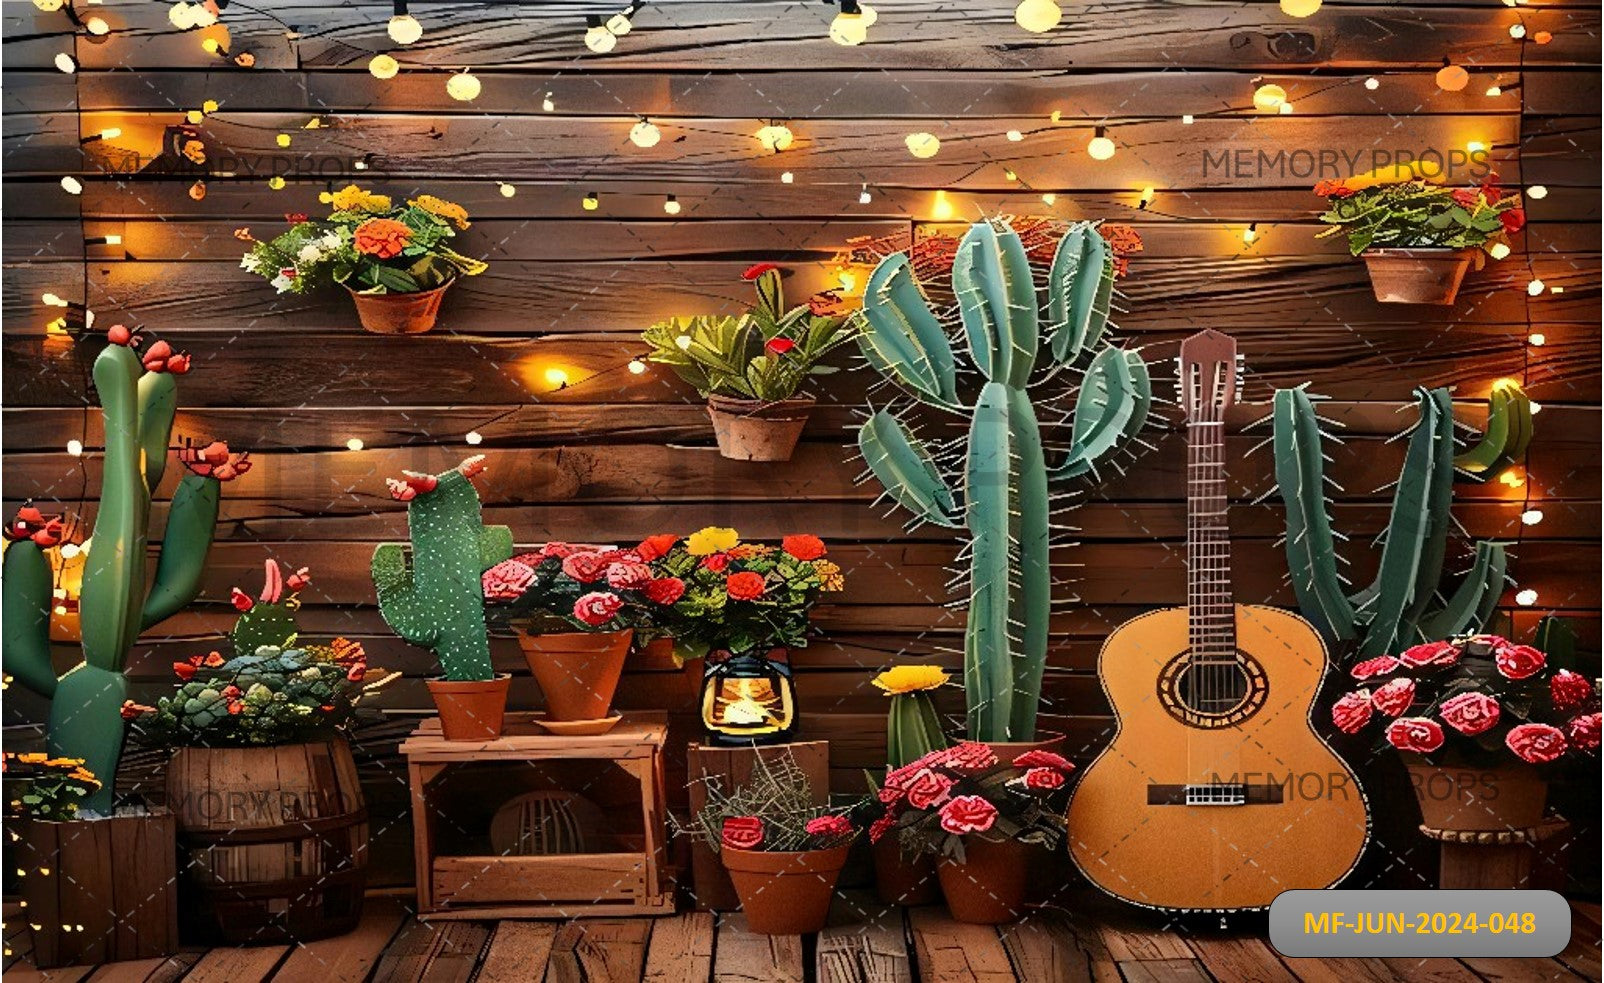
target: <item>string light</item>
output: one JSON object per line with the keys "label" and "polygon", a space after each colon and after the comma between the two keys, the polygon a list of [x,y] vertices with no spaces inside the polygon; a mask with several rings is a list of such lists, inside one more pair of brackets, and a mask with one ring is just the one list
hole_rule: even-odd
{"label": "string light", "polygon": [[398,74],[400,67],[399,62],[393,57],[387,54],[379,54],[370,60],[368,67],[370,73],[376,78],[386,80],[393,78]]}
{"label": "string light", "polygon": [[1256,240],[1257,236],[1257,227],[1256,223],[1250,223],[1243,232],[1242,237],[1244,244],[1250,244]]}
{"label": "string light", "polygon": [[195,12],[197,8],[181,0],[169,9],[168,19],[171,24],[180,30],[188,30],[196,26]]}
{"label": "string light", "polygon": [[1542,405],[1536,401],[1530,401],[1530,410],[1531,414],[1536,415],[1540,413],[1542,409]]}
{"label": "string light", "polygon": [[1528,607],[1534,605],[1538,599],[1538,592],[1529,588],[1519,591],[1515,596],[1515,600],[1518,605]]}
{"label": "string light", "polygon": [[659,127],[644,118],[633,125],[629,133],[629,139],[636,147],[647,148],[655,146],[660,142],[662,135]]}
{"label": "string light", "polygon": [[409,13],[406,0],[395,0],[394,13],[387,24],[387,33],[391,40],[400,45],[410,45],[420,40],[423,34],[423,28],[420,22]]}
{"label": "string light", "polygon": [[1471,154],[1476,154],[1483,153],[1488,149],[1487,144],[1481,141],[1473,140],[1466,143],[1466,151]]}
{"label": "string light", "polygon": [[85,245],[96,245],[119,246],[123,243],[121,234],[109,234],[101,236],[88,236],[84,238]]}
{"label": "string light", "polygon": [[1517,40],[1525,38],[1527,32],[1524,24],[1518,22],[1511,25],[1508,32],[1510,37]]}
{"label": "string light", "polygon": [[483,436],[477,431],[469,431],[465,436],[466,443],[470,445],[479,445],[483,440]]}
{"label": "string light", "polygon": [[1521,514],[1520,519],[1523,525],[1534,526],[1542,522],[1544,518],[1544,513],[1539,509],[1528,509]]}
{"label": "string light", "polygon": [[675,195],[667,195],[663,205],[664,212],[670,215],[678,215],[681,211],[681,206]]}
{"label": "string light", "polygon": [[1528,343],[1533,346],[1540,347],[1546,343],[1546,335],[1540,332],[1534,332],[1528,336]]}
{"label": "string light", "polygon": [[637,357],[630,360],[628,364],[628,371],[632,374],[637,375],[644,374],[647,370],[647,365],[643,360]]}
{"label": "string light", "polygon": [[1378,89],[1380,85],[1378,78],[1370,77],[1364,81],[1364,87],[1368,90],[1374,91]]}
{"label": "string light", "polygon": [[1263,111],[1278,111],[1287,100],[1287,94],[1284,88],[1277,84],[1269,83],[1260,86],[1254,91],[1253,101],[1256,108]]}
{"label": "string light", "polygon": [[1546,186],[1540,185],[1533,185],[1526,190],[1526,196],[1533,200],[1540,200],[1547,197],[1548,193]]}
{"label": "string light", "polygon": [[782,152],[791,147],[794,141],[794,133],[786,126],[782,124],[770,123],[761,127],[756,131],[755,136],[767,151],[778,153]]}
{"label": "string light", "polygon": [[1311,16],[1321,8],[1322,0],[1280,0],[1280,8],[1283,13],[1294,18],[1306,18]]}
{"label": "string light", "polygon": [[88,34],[98,37],[102,37],[110,33],[111,27],[104,19],[97,16],[91,16],[85,20],[84,27]]}
{"label": "string light", "polygon": [[1469,74],[1465,69],[1452,63],[1446,57],[1443,62],[1443,67],[1435,74],[1435,81],[1438,87],[1444,91],[1455,92],[1463,90],[1469,83]]}
{"label": "string light", "polygon": [[1056,194],[1049,192],[1044,194],[1040,197],[1043,203],[1049,206],[1056,204]]}
{"label": "string light", "polygon": [[1060,23],[1062,16],[1062,10],[1054,0],[1022,0],[1015,9],[1015,20],[1019,27],[1031,33],[1045,33],[1050,31]]}
{"label": "string light", "polygon": [[794,180],[794,175],[789,171],[784,171],[780,176],[780,181],[785,184],[792,184]]}
{"label": "string light", "polygon": [[46,292],[41,297],[41,301],[48,306],[66,308],[70,306],[69,302],[54,293]]}
{"label": "string light", "polygon": [[612,32],[608,30],[598,17],[591,17],[584,38],[584,43],[587,49],[596,54],[605,54],[612,51],[617,46],[617,38]]}
{"label": "string light", "polygon": [[34,5],[38,10],[48,13],[55,12],[61,10],[65,4],[65,0],[33,0]]}
{"label": "string light", "polygon": [[585,211],[596,211],[599,207],[599,195],[593,191],[587,193],[582,201],[582,206]]}
{"label": "string light", "polygon": [[482,84],[477,77],[466,71],[451,75],[447,80],[446,85],[447,94],[456,101],[470,102],[475,99],[481,94]]}
{"label": "string light", "polygon": [[75,72],[77,68],[77,64],[70,54],[64,53],[60,53],[55,56],[54,63],[56,68],[63,73],[71,74]]}
{"label": "string light", "polygon": [[870,204],[872,201],[872,196],[865,183],[862,187],[858,200],[860,204]]}
{"label": "string light", "polygon": [[68,193],[72,195],[79,195],[83,192],[83,187],[80,181],[74,176],[68,175],[62,178],[60,182],[62,188]]}
{"label": "string light", "polygon": [[1112,140],[1106,136],[1105,128],[1097,127],[1094,132],[1094,136],[1088,143],[1086,149],[1089,156],[1098,161],[1106,161],[1114,156],[1117,148]]}
{"label": "string light", "polygon": [[1503,93],[1502,89],[1499,85],[1496,84],[1489,86],[1485,93],[1486,96],[1491,97],[1500,97]]}
{"label": "string light", "polygon": [[905,138],[905,143],[911,155],[919,159],[928,159],[936,156],[940,148],[940,140],[931,133],[921,131],[909,134]]}
{"label": "string light", "polygon": [[286,148],[290,147],[292,143],[291,135],[282,133],[277,135],[276,140],[277,147]]}
{"label": "string light", "polygon": [[621,12],[610,17],[605,25],[606,29],[615,36],[620,37],[627,35],[632,29],[632,23],[626,12]]}
{"label": "string light", "polygon": [[1006,139],[1012,142],[1021,142],[1024,138],[1023,134],[1020,130],[1014,129],[1006,131]]}
{"label": "string light", "polygon": [[556,110],[552,92],[547,92],[543,98],[542,107],[543,111],[548,112],[552,112]]}
{"label": "string light", "polygon": [[1526,484],[1526,479],[1521,473],[1519,467],[1512,467],[1507,469],[1500,475],[1499,479],[1501,483],[1511,488],[1518,488]]}
{"label": "string light", "polygon": [[1527,293],[1531,296],[1535,297],[1541,295],[1546,288],[1545,284],[1539,279],[1532,279],[1527,286]]}
{"label": "string light", "polygon": [[81,441],[76,439],[70,439],[66,445],[66,451],[70,456],[77,457],[81,456],[83,452],[83,445]]}
{"label": "string light", "polygon": [[954,216],[954,209],[944,190],[936,190],[932,206],[932,217],[937,221],[948,221]]}
{"label": "string light", "polygon": [[1501,260],[1507,257],[1511,253],[1511,249],[1506,243],[1496,242],[1491,245],[1488,251],[1489,255],[1495,260]]}
{"label": "string light", "polygon": [[1182,125],[1192,125],[1194,122],[1194,116],[1191,114],[1186,114],[1181,117]]}
{"label": "string light", "polygon": [[544,374],[545,380],[558,389],[566,388],[569,378],[565,370],[557,367],[547,368]]}
{"label": "string light", "polygon": [[1139,210],[1145,210],[1154,200],[1156,193],[1155,188],[1150,186],[1144,188],[1141,192],[1139,197],[1138,206]]}
{"label": "string light", "polygon": [[502,197],[511,198],[515,196],[517,192],[516,187],[512,184],[505,182],[498,182],[498,189]]}
{"label": "string light", "polygon": [[356,437],[352,437],[347,440],[345,445],[348,450],[353,451],[359,451],[363,450],[365,445],[363,439]]}
{"label": "string light", "polygon": [[834,43],[844,46],[856,46],[863,43],[867,38],[868,20],[864,15],[860,4],[855,0],[841,0],[839,11],[830,24],[828,35]]}

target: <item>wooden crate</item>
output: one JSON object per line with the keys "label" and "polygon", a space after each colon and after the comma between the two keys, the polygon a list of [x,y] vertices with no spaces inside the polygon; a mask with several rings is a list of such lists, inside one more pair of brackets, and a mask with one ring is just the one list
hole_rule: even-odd
{"label": "wooden crate", "polygon": [[[535,724],[538,713],[508,713],[502,738],[492,741],[447,741],[441,736],[438,718],[427,718],[399,748],[409,765],[419,917],[438,919],[522,918],[672,914],[674,905],[671,878],[666,868],[663,754],[667,731],[664,713],[631,713],[606,735],[586,737],[549,735]],[[440,855],[440,824],[451,819],[453,803],[430,787],[450,769],[471,766],[587,761],[608,762],[632,778],[639,791],[642,833],[626,851],[540,855]]]}
{"label": "wooden crate", "polygon": [[[760,759],[769,762],[789,752],[808,779],[817,805],[827,804],[829,794],[829,743],[823,740],[755,747],[713,747],[692,743],[688,750],[689,799],[692,817],[707,804],[706,781],[714,778],[727,789],[737,788],[750,778]],[[703,842],[693,842],[691,853],[693,894],[697,910],[737,910],[741,904],[717,854]]]}

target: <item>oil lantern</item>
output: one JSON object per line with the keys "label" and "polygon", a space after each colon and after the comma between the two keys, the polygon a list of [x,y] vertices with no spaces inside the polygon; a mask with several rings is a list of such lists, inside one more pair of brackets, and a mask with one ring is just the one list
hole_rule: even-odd
{"label": "oil lantern", "polygon": [[704,673],[701,707],[702,723],[713,746],[746,746],[785,743],[795,734],[797,723],[792,673],[785,648],[775,648],[762,655],[755,649],[736,654],[720,651],[709,652]]}

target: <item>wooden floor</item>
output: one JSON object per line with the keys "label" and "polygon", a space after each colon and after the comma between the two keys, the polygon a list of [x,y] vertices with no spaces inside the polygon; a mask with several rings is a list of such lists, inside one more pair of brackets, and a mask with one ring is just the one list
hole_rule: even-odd
{"label": "wooden floor", "polygon": [[1381,983],[1534,983],[1601,979],[1599,905],[1576,902],[1572,944],[1555,959],[1509,959],[1284,959],[1255,934],[1192,930],[1123,909],[1089,896],[1072,911],[1040,912],[1017,924],[995,928],[955,923],[943,908],[887,909],[856,893],[838,899],[832,927],[815,937],[768,937],[747,933],[741,916],[688,913],[662,919],[585,919],[568,922],[417,922],[398,898],[370,898],[361,927],[347,936],[306,945],[187,951],[169,959],[39,971],[26,962],[27,929],[8,917],[6,982],[51,980],[66,983],[361,983],[638,983],[807,983],[922,981],[926,983],[1070,983],[1082,980],[1111,983]]}

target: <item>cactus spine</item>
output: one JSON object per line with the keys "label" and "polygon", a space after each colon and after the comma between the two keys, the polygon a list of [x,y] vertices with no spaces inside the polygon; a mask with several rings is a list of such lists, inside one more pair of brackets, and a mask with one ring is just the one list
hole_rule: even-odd
{"label": "cactus spine", "polygon": [[83,805],[103,813],[112,806],[115,774],[122,747],[127,683],[123,673],[128,652],[141,632],[180,610],[196,597],[215,528],[221,483],[249,468],[244,456],[231,457],[223,444],[180,453],[189,469],[173,493],[154,578],[147,587],[145,570],[151,497],[165,473],[176,403],[176,374],[188,370],[188,355],[174,355],[163,341],[147,349],[143,363],[131,346],[139,340],[119,325],[109,331],[112,341],[95,359],[92,378],[101,401],[105,438],[100,499],[80,591],[82,660],[58,678],[52,669],[49,629],[53,582],[49,562],[41,549],[55,544],[49,532],[27,536],[38,511],[26,508],[8,529],[3,582],[5,668],[25,687],[51,700],[47,743],[53,755],[82,759],[103,784]]}
{"label": "cactus spine", "polygon": [[[1144,360],[1105,342],[1114,276],[1111,248],[1090,222],[1073,225],[1058,243],[1046,284],[1046,325],[1036,284],[1020,237],[1005,224],[974,224],[958,244],[953,266],[953,284],[969,360],[985,381],[972,406],[958,393],[957,360],[948,332],[916,283],[905,254],[884,259],[868,279],[863,311],[871,329],[859,340],[868,363],[919,402],[971,417],[964,462],[946,469],[899,417],[886,410],[875,412],[859,432],[859,450],[888,496],[922,521],[967,530],[970,590],[964,657],[968,737],[985,741],[1029,740],[1034,736],[1046,650],[1052,586],[1049,551],[1052,484],[1082,475],[1144,425],[1152,396]],[[1074,408],[1071,446],[1063,462],[1048,466],[1030,390],[1060,371],[1072,368],[1091,352]]]}
{"label": "cactus spine", "polygon": [[1336,537],[1327,508],[1320,422],[1310,396],[1302,389],[1276,391],[1273,410],[1275,468],[1279,492],[1286,509],[1286,553],[1299,608],[1332,645],[1357,641],[1356,658],[1390,654],[1417,643],[1483,629],[1491,618],[1506,581],[1507,557],[1502,543],[1478,542],[1471,570],[1457,590],[1444,599],[1439,594],[1447,543],[1456,459],[1451,399],[1447,389],[1416,390],[1421,415],[1409,438],[1374,581],[1362,590],[1347,594],[1337,564]]}
{"label": "cactus spine", "polygon": [[380,544],[375,550],[370,567],[383,618],[406,641],[434,650],[448,681],[490,680],[494,675],[488,644],[481,576],[485,570],[511,556],[513,543],[509,527],[481,525],[481,502],[470,478],[484,468],[482,455],[466,460],[457,468],[435,475],[408,473],[404,480],[390,479],[391,496],[408,503],[408,523],[411,540],[410,557],[402,544]]}

